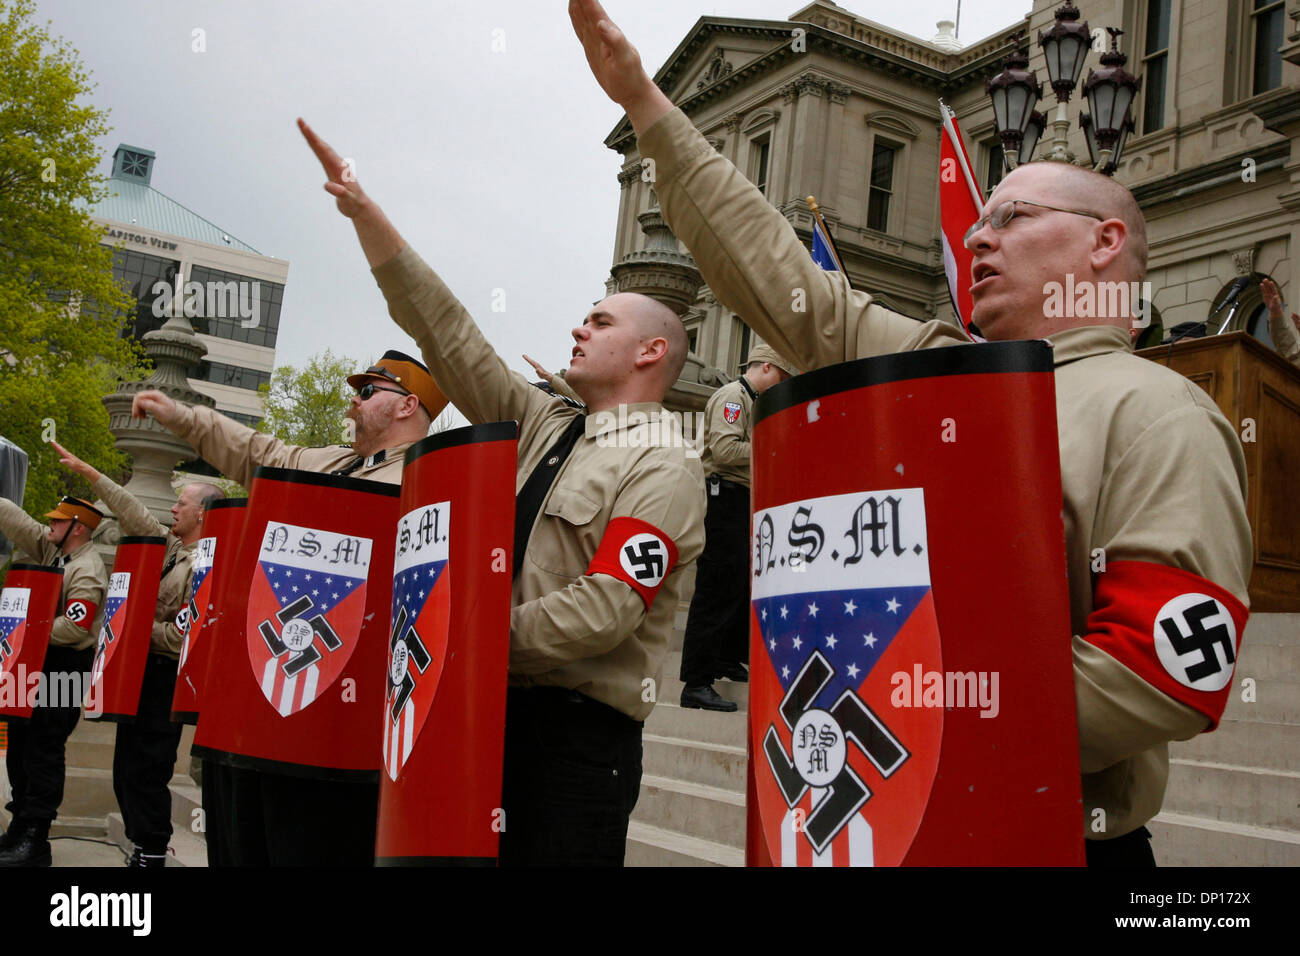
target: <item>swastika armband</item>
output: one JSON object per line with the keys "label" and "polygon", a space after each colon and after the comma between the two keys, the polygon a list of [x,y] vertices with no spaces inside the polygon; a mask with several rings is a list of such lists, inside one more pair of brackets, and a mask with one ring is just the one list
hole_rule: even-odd
{"label": "swastika armband", "polygon": [[648,611],[664,581],[677,562],[678,552],[674,542],[669,536],[645,521],[629,517],[618,517],[610,521],[602,538],[601,543],[587,570],[587,574],[604,573],[625,582],[641,596]]}
{"label": "swastika armband", "polygon": [[1149,683],[1176,700],[1206,715],[1212,721],[1207,730],[1215,729],[1225,706],[1239,648],[1249,612],[1243,604],[1221,586],[1187,571],[1147,562],[1114,561],[1098,576],[1094,596],[1095,609],[1089,617],[1084,640],[1101,649]]}
{"label": "swastika armband", "polygon": [[74,599],[67,602],[65,607],[64,616],[74,624],[87,632],[91,630],[98,604],[79,599]]}

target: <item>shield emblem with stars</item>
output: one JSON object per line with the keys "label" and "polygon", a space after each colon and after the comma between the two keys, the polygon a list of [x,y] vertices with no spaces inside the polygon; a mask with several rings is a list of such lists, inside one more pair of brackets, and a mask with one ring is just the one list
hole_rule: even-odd
{"label": "shield emblem with stars", "polygon": [[216,537],[204,537],[197,542],[192,567],[190,593],[186,602],[177,614],[175,624],[178,630],[185,635],[179,655],[178,666],[183,668],[188,661],[192,639],[196,637],[199,629],[200,608],[206,608],[210,599],[211,585],[210,574],[215,556],[217,541]]}
{"label": "shield emblem with stars", "polygon": [[396,780],[426,722],[442,671],[447,647],[450,598],[450,575],[448,567],[451,502],[445,501],[412,510],[399,521],[394,569],[392,624],[388,662],[388,690],[385,709],[384,760],[389,779]]}
{"label": "shield emblem with stars", "polygon": [[808,499],[758,511],[753,516],[752,608],[766,657],[751,672],[752,739],[759,808],[764,835],[781,865],[896,865],[905,857],[920,823],[936,769],[944,709],[889,707],[893,674],[920,664],[925,671],[941,670],[940,641],[931,590],[924,490],[907,488]]}
{"label": "shield emblem with stars", "polygon": [[265,526],[249,592],[246,632],[249,662],[264,697],[282,718],[309,708],[339,677],[356,647],[361,632],[373,543],[371,539],[269,520]]}
{"label": "shield emblem with stars", "polygon": [[63,578],[63,569],[17,563],[9,569],[4,587],[0,592],[0,715],[16,717],[31,717],[33,700],[29,678],[41,672],[53,623],[59,612]]}
{"label": "shield emblem with stars", "polygon": [[126,536],[119,542],[109,580],[90,680],[84,703],[87,719],[133,720],[137,714],[146,661],[150,648],[161,573],[166,554],[166,538],[158,536]]}
{"label": "shield emblem with stars", "polygon": [[131,572],[115,572],[110,576],[102,621],[91,672],[91,695],[102,693],[103,676],[108,666],[123,643],[121,639],[125,631],[127,602],[130,592]]}
{"label": "shield emblem with stars", "polygon": [[766,390],[754,407],[751,646],[747,861],[755,865],[1066,865],[1083,863],[1082,810],[1052,349],[1045,342],[1007,342],[930,349],[857,360],[814,370]]}

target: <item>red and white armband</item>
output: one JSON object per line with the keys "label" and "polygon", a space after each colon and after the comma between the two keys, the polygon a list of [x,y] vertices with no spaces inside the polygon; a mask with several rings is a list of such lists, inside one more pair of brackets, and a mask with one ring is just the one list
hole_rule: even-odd
{"label": "red and white armband", "polygon": [[1088,619],[1084,640],[1099,648],[1146,681],[1174,699],[1206,715],[1212,721],[1208,730],[1216,728],[1225,706],[1239,648],[1249,612],[1231,593],[1205,578],[1177,568],[1141,561],[1114,561],[1098,576],[1094,594],[1094,610]]}
{"label": "red and white armband", "polygon": [[671,538],[648,522],[629,517],[618,517],[610,521],[602,538],[600,545],[587,570],[587,574],[607,574],[624,582],[640,595],[648,611],[667,576],[677,563],[679,551]]}
{"label": "red and white armband", "polygon": [[90,633],[98,607],[98,604],[82,599],[74,599],[67,601],[63,615],[75,625]]}

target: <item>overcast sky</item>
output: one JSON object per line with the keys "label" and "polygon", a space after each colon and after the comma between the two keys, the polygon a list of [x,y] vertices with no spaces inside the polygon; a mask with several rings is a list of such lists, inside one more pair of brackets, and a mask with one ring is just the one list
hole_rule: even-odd
{"label": "overcast sky", "polygon": [[[95,103],[110,110],[111,133],[101,141],[106,175],[119,141],[156,151],[152,185],[263,253],[290,261],[275,364],[298,364],[327,347],[363,362],[392,347],[415,352],[414,344],[390,320],[350,227],[321,188],[323,174],[293,124],[300,114],[356,166],[358,179],[412,245],[446,280],[505,358],[522,372],[524,350],[553,368],[567,365],[572,329],[602,292],[611,265],[620,158],[601,142],[622,115],[592,80],[561,0],[168,0],[38,0],[37,15],[77,48],[97,84]],[[656,71],[701,15],[783,20],[802,6],[797,0],[608,0],[606,8],[639,48],[648,70]],[[938,20],[954,16],[957,0],[911,0],[904,4],[856,0],[843,6],[892,28],[929,40]],[[1026,14],[1031,0],[965,0],[959,38],[970,44]],[[491,311],[493,289],[505,289],[505,312]],[[203,29],[206,52],[192,51],[195,28]]]}

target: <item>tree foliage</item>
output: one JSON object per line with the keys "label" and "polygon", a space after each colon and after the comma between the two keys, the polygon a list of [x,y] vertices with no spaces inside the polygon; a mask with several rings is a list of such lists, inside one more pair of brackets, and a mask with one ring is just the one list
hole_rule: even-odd
{"label": "tree foliage", "polygon": [[345,356],[336,356],[328,349],[311,357],[304,367],[282,366],[275,369],[269,385],[262,385],[259,391],[263,398],[264,416],[258,428],[292,445],[317,446],[343,443],[348,437],[346,413],[352,393],[345,380],[348,375],[366,367]]}
{"label": "tree foliage", "polygon": [[112,249],[99,243],[103,235],[86,210],[106,193],[106,178],[95,171],[101,159],[95,140],[108,132],[105,113],[88,100],[93,87],[75,49],[32,22],[32,0],[0,0],[0,430],[32,458],[23,506],[35,516],[47,510],[60,493],[87,493],[83,483],[61,468],[47,442],[53,436],[103,472],[120,475],[127,460],[114,446],[101,396],[114,390],[120,380],[143,377],[142,354],[136,342],[119,337],[131,299],[112,276]]}

